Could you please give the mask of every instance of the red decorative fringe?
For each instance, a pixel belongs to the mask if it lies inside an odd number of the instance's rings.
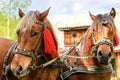
[[[113,43],[114,47],[118,46],[119,44],[119,39],[117,33],[114,33],[114,39]]]
[[[86,42],[86,43],[89,49],[90,47],[91,49],[92,44],[92,40],[90,39],[89,38]]]
[[[114,48],[115,47],[119,45],[119,39],[117,34],[115,32],[114,37],[113,41],[114,39],[113,43]],[[90,39],[89,38],[86,42],[88,48],[91,48],[92,44],[92,40]]]
[[[53,55],[56,55],[57,53],[56,46],[54,42],[54,40],[52,34],[50,30],[46,28],[44,31],[44,41],[45,49],[45,53]]]

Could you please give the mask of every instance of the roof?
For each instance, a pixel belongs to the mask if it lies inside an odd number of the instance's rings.
[[[89,16],[89,14],[87,15],[78,15],[80,16],[76,15],[70,16],[70,15],[56,16],[54,18],[50,18],[50,20],[54,27],[55,26],[59,28],[66,28],[70,27],[68,28],[77,27],[82,27],[87,26],[91,24],[91,20]]]
[[[77,30],[88,29],[88,27],[91,25],[88,25],[84,26],[80,26],[72,27],[68,27],[58,28],[59,30],[64,31],[73,30]]]

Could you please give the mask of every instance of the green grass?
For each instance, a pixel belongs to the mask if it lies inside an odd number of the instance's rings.
[[[20,20],[14,17],[9,17],[9,22],[10,20],[9,24],[10,22],[9,29],[9,35],[7,35],[8,31],[7,28],[7,24],[8,16],[6,15],[4,15],[0,13],[0,37],[4,37],[12,39],[16,39],[16,34],[15,30],[19,21]]]

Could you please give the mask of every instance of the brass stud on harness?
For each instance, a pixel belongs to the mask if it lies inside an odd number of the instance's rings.
[[[30,55],[30,52],[28,52],[28,55]]]
[[[17,48],[16,50],[15,48],[15,52],[18,52]]]

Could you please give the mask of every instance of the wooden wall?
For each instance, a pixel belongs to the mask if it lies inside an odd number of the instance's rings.
[[[74,30],[70,31],[72,30],[68,31],[64,31],[64,45],[65,47],[69,47],[72,46],[80,40],[81,36],[83,36],[86,30],[87,29],[81,29],[83,30],[78,30],[72,31]]]
[[[118,78],[120,79],[120,50],[119,52],[115,52],[114,54],[116,63],[116,73]]]

